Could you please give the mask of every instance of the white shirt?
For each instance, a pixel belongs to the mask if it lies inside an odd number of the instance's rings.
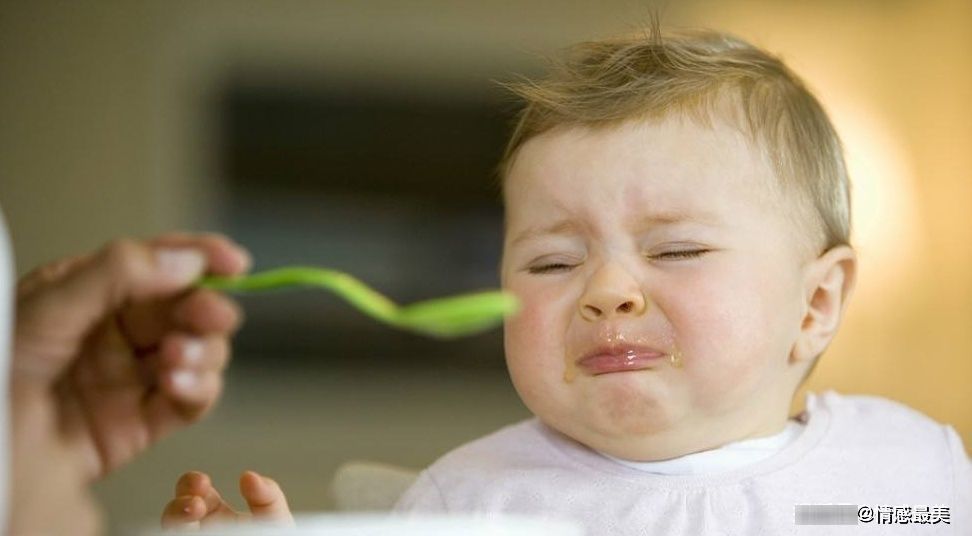
[[[615,462],[533,419],[510,426],[451,451],[423,472],[395,507],[401,513],[451,512],[481,515],[526,514],[566,518],[581,523],[590,535],[742,536],[876,534],[968,535],[972,522],[972,465],[955,430],[899,403],[873,396],[843,395],[831,391],[808,395],[805,428],[794,438],[770,456],[734,469],[708,474],[666,475],[649,473]],[[831,503],[871,507],[876,519],[857,527],[795,524],[795,505],[827,505]],[[878,509],[907,508],[918,514],[947,506],[950,523],[877,525]]]

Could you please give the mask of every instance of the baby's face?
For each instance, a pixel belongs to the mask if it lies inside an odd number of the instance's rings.
[[[522,311],[505,322],[505,344],[508,366],[515,386],[527,406],[548,425],[597,450],[628,459],[663,459],[714,447],[733,440],[775,432],[783,426],[799,375],[789,357],[805,312],[803,274],[807,259],[795,224],[784,215],[789,203],[775,188],[773,171],[741,134],[721,123],[708,129],[686,119],[673,118],[654,122],[632,122],[597,130],[579,128],[556,130],[532,139],[522,147],[506,180],[507,226],[501,275],[504,287],[522,299]]]

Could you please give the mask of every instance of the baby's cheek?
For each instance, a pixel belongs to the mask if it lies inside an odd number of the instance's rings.
[[[558,332],[556,311],[551,308],[549,302],[537,299],[522,299],[522,309],[516,315],[507,319],[504,330],[506,358],[511,372],[520,383],[546,382],[555,363],[562,358],[559,353],[562,343],[563,333],[561,328]]]
[[[707,406],[735,398],[734,393],[745,391],[756,381],[765,365],[767,349],[760,346],[760,342],[766,339],[766,326],[748,314],[746,309],[714,308],[704,309],[698,308],[686,314],[689,320],[675,325],[676,343],[683,356],[684,369],[691,379],[697,402]]]
[[[547,339],[554,335],[563,306],[556,296],[547,294],[531,288],[514,288],[509,289],[521,300],[521,308],[519,312],[506,320],[505,327],[508,343],[512,341],[521,346],[532,346],[545,344]]]

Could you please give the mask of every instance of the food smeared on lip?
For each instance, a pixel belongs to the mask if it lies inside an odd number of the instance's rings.
[[[679,350],[676,346],[670,356],[670,363],[673,368],[681,368],[683,363],[683,355],[680,349]]]

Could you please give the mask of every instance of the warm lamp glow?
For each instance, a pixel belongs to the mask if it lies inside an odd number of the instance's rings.
[[[917,266],[914,261],[918,240],[921,235],[912,165],[907,148],[894,133],[894,129],[878,115],[857,104],[849,105],[839,102],[826,102],[826,106],[844,144],[846,159],[852,183],[852,243],[858,250],[860,257],[860,275],[857,288],[861,301],[870,302],[888,295],[888,290],[907,280],[909,273]]]

